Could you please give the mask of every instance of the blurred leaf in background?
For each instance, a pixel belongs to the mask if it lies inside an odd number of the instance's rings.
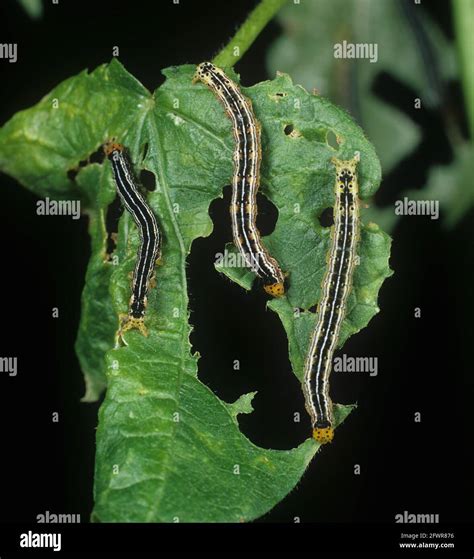
[[[415,150],[421,139],[421,132],[417,124],[399,109],[379,98],[374,92],[374,84],[381,75],[386,74],[414,91],[415,95],[413,102],[421,101],[420,108],[441,109],[446,82],[457,78],[457,61],[454,47],[422,7],[411,2],[395,0],[374,1],[370,0],[314,0],[310,2],[290,3],[278,15],[284,33],[274,44],[268,55],[268,69],[272,73],[278,70],[292,73],[296,82],[329,98],[346,108],[356,119],[373,142],[381,160],[385,176]],[[429,173],[426,188],[417,193],[418,197],[439,196],[441,206],[447,217],[447,223],[453,225],[473,205],[472,187],[463,182],[468,164],[469,148],[454,137],[451,130],[446,130],[455,154],[452,164],[437,168],[449,177],[450,186],[444,192],[439,183],[439,174],[434,170]],[[376,47],[376,57],[355,59],[335,57],[335,46],[345,42]],[[380,208],[373,206],[364,213],[365,218],[374,219],[388,231],[395,226],[397,219],[392,207]],[[465,14],[474,10],[474,3],[469,0],[457,0]],[[463,188],[461,200],[457,188]],[[467,15],[457,18],[464,21]],[[465,55],[467,67],[469,57]]]
[[[454,227],[474,204],[474,190],[473,186],[474,168],[474,152],[471,144],[465,142],[455,148],[453,162],[448,165],[437,165],[430,168],[425,189],[408,191],[404,195],[413,200],[438,200],[441,207],[444,211],[444,223],[448,228]]]
[[[42,17],[43,13],[43,7],[42,0],[18,0],[18,1],[28,15],[33,19],[38,19]]]

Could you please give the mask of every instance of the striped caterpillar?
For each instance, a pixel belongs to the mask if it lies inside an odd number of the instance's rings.
[[[110,140],[104,146],[104,152],[111,163],[117,190],[124,205],[133,218],[139,230],[141,240],[133,276],[130,302],[128,314],[120,314],[120,327],[118,335],[122,337],[125,332],[132,329],[137,329],[145,336],[149,335],[144,323],[145,312],[147,305],[147,293],[153,278],[156,262],[160,257],[160,233],[155,216],[149,206],[145,201],[138,189],[127,154],[123,145]]]
[[[360,157],[357,152],[352,160],[343,161],[332,157],[332,161],[336,169],[334,217],[334,224],[331,231],[331,245],[328,255],[328,266],[322,284],[321,298],[318,307],[318,315],[305,364],[303,386],[306,408],[311,418],[314,439],[322,444],[332,441],[334,434],[333,406],[329,394],[329,378],[332,367],[333,354],[340,332],[348,296],[351,289],[359,235],[359,214],[358,183],[356,167]]]
[[[249,265],[263,281],[265,291],[275,297],[283,296],[285,290],[284,283],[285,277],[276,260],[271,257],[262,243],[256,224],[257,210],[256,195],[259,187],[261,154],[261,128],[253,112],[251,101],[243,95],[236,84],[226,76],[224,72],[209,62],[203,62],[197,68],[192,82],[201,81],[210,88],[223,105],[227,114],[232,122],[235,141],[232,198],[230,210],[234,243]]]

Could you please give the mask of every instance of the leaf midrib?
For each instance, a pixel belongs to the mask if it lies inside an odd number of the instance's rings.
[[[168,183],[163,173],[164,163],[162,155],[163,151],[160,134],[154,116],[153,112],[149,115],[150,126],[154,131],[154,135],[150,135],[150,140],[156,142],[156,148],[155,150],[158,169],[154,170],[161,185],[160,191],[165,202],[169,220],[172,225],[174,233],[179,245],[181,295],[186,308],[188,308],[187,285],[185,270],[185,256],[186,252],[183,238],[172,207],[168,189]],[[179,422],[172,422],[172,431],[167,443],[167,450],[165,453],[165,459],[161,466],[163,473],[163,479],[158,489],[154,504],[149,511],[146,517],[146,521],[151,521],[155,518],[156,510],[166,486],[167,478],[169,470],[166,466],[170,460],[170,447],[175,438],[177,429]],[[182,323],[180,341],[181,348],[180,355],[180,362],[178,370],[176,400],[178,409],[180,409],[181,391],[183,382],[185,354],[188,350],[185,346],[186,334],[185,330],[188,326],[187,318]]]

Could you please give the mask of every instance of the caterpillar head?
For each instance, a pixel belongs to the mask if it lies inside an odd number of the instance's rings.
[[[193,77],[192,82],[194,84],[200,81],[207,85],[210,83],[212,74],[218,73],[218,69],[215,65],[210,62],[201,62],[197,67],[195,73]]]
[[[329,443],[333,441],[334,435],[334,429],[330,426],[328,427],[317,427],[313,428],[313,437],[318,443],[323,444]]]
[[[124,148],[124,146],[116,141],[115,138],[113,138],[109,140],[103,145],[103,150],[106,156],[106,157],[110,157],[115,151],[122,152],[123,152]]]
[[[331,161],[334,165],[336,169],[336,175],[337,179],[335,185],[336,193],[339,191],[343,191],[348,188],[357,194],[358,189],[357,176],[357,165],[360,160],[360,153],[355,151],[354,157],[349,160],[341,160],[332,156]]]
[[[285,291],[285,287],[283,282],[274,282],[276,283],[269,284],[265,284],[264,287],[265,292],[269,294],[274,297],[281,297],[284,295]]]

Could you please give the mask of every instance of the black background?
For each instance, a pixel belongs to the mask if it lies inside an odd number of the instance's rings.
[[[343,351],[349,355],[379,357],[379,376],[333,374],[332,399],[346,404],[357,400],[359,407],[338,431],[333,444],[321,450],[294,492],[258,522],[292,522],[296,516],[303,522],[394,522],[394,515],[403,511],[439,514],[441,523],[472,521],[473,482],[471,401],[474,375],[471,360],[473,293],[473,212],[451,231],[427,217],[403,217],[395,229],[391,265],[395,273],[381,289],[379,305],[382,309],[365,330],[350,339]],[[85,389],[73,347],[80,315],[80,299],[89,252],[86,218],[36,216],[36,198],[10,178],[0,174],[1,286],[2,295],[0,356],[18,356],[18,377],[0,374],[1,484],[0,522],[32,522],[44,511],[79,514],[85,523],[91,511],[95,429],[99,404],[79,403]],[[62,1],[56,6],[47,1],[43,20],[31,21],[15,1],[1,2],[0,43],[18,43],[18,63],[1,60],[0,123],[6,122],[16,111],[31,106],[59,82],[85,68],[91,69],[110,60],[113,45],[119,45],[121,63],[151,90],[162,84],[161,67],[210,59],[256,3],[252,1],[182,0],[175,6],[171,0],[122,2]],[[226,186],[224,200],[214,201],[210,210],[215,226],[212,236],[195,241],[188,265],[193,347],[201,353],[199,376],[220,398],[231,402],[244,392],[258,390],[253,414],[239,417],[242,430],[256,445],[286,450],[305,440],[309,431],[301,391],[289,365],[286,338],[277,316],[265,309],[265,296],[257,287],[249,294],[214,272],[214,256],[231,237],[228,213],[229,190]],[[384,76],[375,84],[378,95],[404,110],[423,127],[423,141],[418,150],[383,181],[377,201],[391,205],[404,189],[423,185],[430,164],[448,163],[452,158],[438,111],[412,111],[414,92]],[[266,78],[265,51],[281,32],[278,24],[272,21],[237,66],[246,86]],[[423,2],[448,35],[452,36],[449,2]],[[271,232],[276,216],[272,206],[263,199],[259,225],[264,234]],[[459,83],[448,87],[446,102],[462,113]],[[304,418],[300,425],[292,423],[295,410]],[[241,371],[232,371],[233,359],[240,359]],[[51,318],[52,307],[59,307],[60,319]],[[61,422],[52,424],[51,413],[58,411]],[[422,423],[414,423],[414,412],[421,412]],[[421,307],[421,319],[414,318],[414,307]],[[354,464],[360,464],[361,475],[354,475]]]

